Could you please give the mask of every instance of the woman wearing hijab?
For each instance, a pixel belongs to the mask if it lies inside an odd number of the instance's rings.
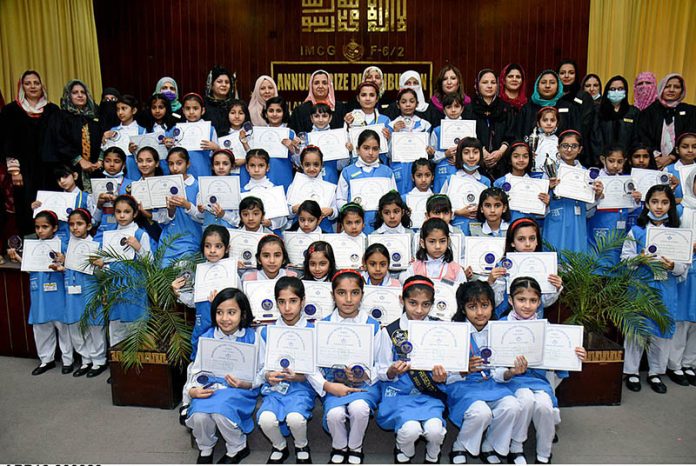
[[[50,153],[43,151],[46,136],[50,121],[60,113],[59,107],[49,102],[46,90],[38,73],[32,70],[28,70],[23,73],[18,82],[18,87],[16,99],[5,107],[0,114],[0,152],[0,163],[5,163],[14,188],[13,193],[15,204],[18,230],[22,235],[34,232],[31,204],[36,197],[36,192],[41,189],[55,189],[55,181],[52,172],[58,160]]]
[[[607,149],[614,147],[621,147],[626,151],[626,155],[637,139],[637,130],[638,116],[640,112],[637,108],[629,104],[627,96],[628,84],[623,76],[618,75],[611,78],[607,83],[601,97],[598,111],[595,118],[591,143],[591,149],[594,161],[598,162],[600,155],[606,154]]]
[[[438,110],[435,106],[427,101],[424,95],[421,78],[417,71],[409,70],[400,75],[399,80],[399,89],[409,88],[415,90],[418,101],[415,114],[430,123],[432,127],[440,126],[441,119],[444,119],[444,114]],[[396,102],[392,102],[383,113],[393,121],[400,116],[400,111]]]
[[[179,112],[182,106],[178,99],[179,97],[178,85],[174,79],[170,77],[162,77],[157,83],[153,94],[160,94],[164,95],[166,99],[170,101],[172,114],[178,123],[183,120],[181,115]]]
[[[309,92],[307,97],[304,102],[293,111],[290,120],[289,125],[296,133],[305,132],[310,132],[313,126],[310,117],[312,108],[316,103],[321,102],[326,104],[332,109],[333,113],[330,124],[331,129],[342,128],[346,111],[345,106],[341,101],[336,101],[333,82],[330,74],[323,70],[317,70],[310,75],[309,84]]]
[[[696,107],[683,102],[686,96],[686,89],[685,82],[682,76],[676,73],[670,73],[660,81],[657,91],[658,99],[639,115],[639,136],[642,142],[656,150],[656,160],[658,168],[662,168],[671,163],[678,159],[674,154],[676,135],[688,132],[696,132]]]
[[[209,71],[206,82],[206,87],[204,95],[205,111],[202,119],[210,121],[218,134],[228,134],[230,127],[228,115],[231,101],[235,99],[235,77],[225,68],[216,65]]]
[[[513,115],[516,116],[527,102],[526,89],[526,74],[521,65],[514,63],[510,63],[503,68],[499,77],[499,98],[510,105]]]
[[[252,124],[256,126],[266,126],[267,123],[262,114],[268,99],[278,96],[277,86],[272,77],[266,75],[262,75],[257,79],[250,99],[248,108]]]
[[[641,112],[653,103],[657,98],[657,81],[655,75],[651,72],[640,72],[634,82],[634,90],[633,94],[634,100],[634,104]]]
[[[103,90],[101,100],[98,106],[97,115],[101,127],[103,132],[107,131],[114,127],[119,125],[120,121],[116,113],[116,105],[122,94],[116,89],[112,87],[108,87]],[[137,120],[140,115],[137,115],[136,118]]]
[[[373,65],[367,67],[363,70],[361,83],[364,82],[374,82],[379,88],[379,99],[376,109],[382,114],[387,115],[388,109],[392,103],[385,93],[384,78],[384,74],[379,67]],[[360,108],[360,107],[356,100],[352,99],[344,103],[346,112],[350,112]]]

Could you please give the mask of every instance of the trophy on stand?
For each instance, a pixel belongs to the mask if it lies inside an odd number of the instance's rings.
[[[537,165],[536,157],[537,157],[536,152],[538,148],[539,142],[540,144],[540,139],[536,128],[534,128],[530,135],[525,138],[530,148],[533,161],[532,166],[536,169],[538,169],[534,171],[540,171],[539,168],[542,168]]]
[[[14,249],[17,254],[21,256],[23,251],[23,242],[21,237],[17,235],[14,235],[8,238],[7,244],[9,249]]]
[[[308,133],[304,132],[300,132],[296,135],[300,141],[298,149],[298,152],[302,152],[308,145]]]
[[[408,132],[412,132],[413,130],[414,125],[414,121],[412,117],[406,116],[402,118],[404,119],[403,120],[405,125],[405,130]]]
[[[361,386],[365,381],[370,379],[369,371],[360,362],[349,366],[340,364],[332,367],[334,374],[334,379],[337,383],[341,383],[347,386],[355,388]],[[350,372],[350,377],[348,373],[348,372]]]
[[[547,154],[544,162],[543,167],[544,172],[549,180],[557,178],[558,174],[558,162],[550,159]],[[556,195],[554,190],[553,199],[559,199],[559,196]],[[558,159],[558,153],[557,155],[557,161]]]
[[[185,279],[184,283],[180,289],[180,293],[192,293],[194,290],[194,282],[193,278],[194,276],[192,272],[188,270],[184,270],[176,277]]]
[[[242,128],[245,132],[247,138],[253,135],[253,126],[251,122],[245,122]]]

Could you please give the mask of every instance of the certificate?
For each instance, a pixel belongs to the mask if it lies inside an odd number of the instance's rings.
[[[696,164],[692,164],[680,167],[679,168],[679,173],[683,196],[684,199],[691,201],[691,205],[696,205],[696,196],[693,189],[694,183],[696,176]]]
[[[390,255],[390,261],[389,270],[406,270],[411,260],[411,251],[412,235],[408,233],[400,234],[370,234],[368,237],[368,246],[377,243],[384,245],[387,249]]]
[[[515,321],[490,321],[488,325],[488,345],[492,352],[491,365],[496,366],[513,367],[517,356],[525,356],[529,366],[536,366],[542,363],[544,358],[545,332],[547,321],[543,320]]]
[[[201,359],[202,370],[213,373],[217,377],[224,377],[229,374],[242,381],[253,382],[256,376],[257,370],[257,362],[258,354],[256,345],[228,340],[222,340],[204,337],[199,339],[199,350],[198,355]],[[251,328],[244,331],[253,331]]]
[[[251,268],[256,267],[256,254],[259,242],[261,238],[268,234],[264,232],[253,232],[236,229],[228,229],[230,236],[230,251],[229,256],[237,259],[243,262],[244,266]]]
[[[200,197],[202,205],[218,203],[223,210],[234,210],[238,209],[240,200],[240,182],[238,176],[202,176],[198,177]]]
[[[301,269],[304,266],[305,258],[304,254],[306,250],[313,242],[321,240],[322,236],[321,233],[303,233],[302,231],[292,232],[288,231],[284,233],[284,243],[289,256],[290,264]]]
[[[263,203],[265,213],[264,218],[270,218],[285,217],[289,215],[288,205],[283,186],[279,185],[271,188],[259,188],[252,191],[241,193],[241,198],[242,200],[248,197],[255,197],[260,199]]]
[[[329,315],[333,312],[335,305],[333,298],[331,286],[331,282],[320,282],[303,280],[305,291],[305,304],[303,309],[305,316],[309,319],[315,319],[319,320]]]
[[[266,352],[264,366],[265,370],[274,371],[282,371],[285,367],[296,373],[307,374],[313,374],[316,370],[314,343],[314,328],[301,328],[271,325],[267,326],[266,347]]]
[[[453,210],[458,210],[471,205],[478,205],[480,195],[487,187],[487,186],[468,176],[459,176],[455,175],[450,177],[446,194],[451,200]]]
[[[454,262],[455,261],[461,265],[462,259],[462,248],[464,237],[462,233],[450,233],[450,246],[452,250]]]
[[[630,193],[636,190],[634,182],[630,176],[602,176],[597,179],[603,183],[603,193],[604,197],[598,200],[597,210],[620,209],[630,209],[638,207]]]
[[[414,228],[420,228],[426,219],[426,208],[427,200],[434,194],[428,193],[422,193],[411,193],[407,194],[406,199],[407,206],[411,209],[411,219]]]
[[[552,324],[548,323],[546,327],[544,357],[542,364],[534,368],[553,370],[582,371],[582,363],[575,352],[575,348],[583,346],[583,336],[584,330],[583,326],[575,325]]]
[[[379,177],[371,177],[355,179],[350,181],[351,202],[358,203],[366,211],[374,211],[378,209],[379,202],[380,198],[392,188],[389,178]]]
[[[399,287],[365,285],[364,292],[360,307],[383,326],[385,326],[400,318],[403,311],[403,307],[400,302],[400,298],[402,289]]]
[[[380,153],[384,153],[388,152],[388,142],[383,133],[383,129],[386,128],[384,124],[378,123],[380,124],[375,124],[363,126],[355,126],[349,128],[349,134],[350,140],[356,154],[358,150],[358,141],[360,134],[364,131],[369,129],[374,131],[378,134],[380,142]]]
[[[673,261],[686,263],[690,264],[692,262],[693,248],[693,230],[686,228],[666,228],[648,227],[645,240],[646,249],[646,253],[664,257]]]
[[[239,279],[237,268],[237,260],[228,258],[214,263],[201,263],[196,266],[196,270],[194,284],[194,303],[207,302],[210,295],[213,290],[220,291],[231,286],[237,288]]]
[[[423,320],[422,321],[408,320],[408,337],[413,347],[413,351],[409,354],[411,369],[431,371],[435,365],[443,365],[446,371],[468,371],[469,360],[470,324],[463,322],[443,322]]]
[[[594,202],[595,198],[595,193],[587,172],[584,168],[572,166],[562,163],[558,169],[558,175],[559,183],[553,192],[558,196],[583,202],[590,203]]]
[[[316,364],[320,367],[349,366],[359,364],[365,368],[373,367],[374,360],[374,327],[370,324],[362,324],[342,322],[316,321],[315,326],[317,344],[316,348],[317,358]]]
[[[549,180],[545,179],[538,179],[527,177],[509,176],[507,182],[503,184],[503,189],[510,187],[506,190],[509,197],[509,205],[510,209],[525,213],[544,215],[547,207],[539,198],[539,194],[549,192]]]
[[[110,194],[114,195],[118,194],[120,183],[116,179],[108,178],[92,178],[91,180],[92,194],[95,201],[99,199],[99,195],[104,194]]]
[[[335,160],[346,159],[350,157],[350,155],[346,145],[348,141],[348,135],[344,128],[329,130],[308,132],[308,143],[319,147],[322,152],[324,162]]]
[[[130,141],[130,136],[127,130],[123,129],[119,130],[111,130],[115,134],[110,138],[106,139],[100,148],[104,151],[112,147],[117,147],[123,150],[124,153],[128,156],[130,156],[130,152],[128,148]]]
[[[428,158],[427,149],[429,142],[429,133],[425,132],[402,132],[393,132],[391,139],[391,158],[392,162],[413,162],[421,158]]]
[[[439,150],[444,151],[450,148],[458,145],[459,140],[465,137],[476,137],[476,120],[456,120],[442,119],[440,127],[440,145]]]
[[[465,260],[463,265],[465,269],[471,266],[474,273],[481,275],[487,275],[496,265],[504,255],[505,249],[505,238],[489,237],[474,237],[464,236],[465,246]]]
[[[136,229],[126,229],[108,230],[103,232],[103,242],[102,249],[111,255],[118,256],[118,259],[108,258],[109,261],[118,260],[131,260],[135,258],[135,251],[128,243],[128,238],[135,235]]]
[[[218,137],[218,145],[222,148],[226,149],[231,150],[236,160],[237,159],[242,159],[245,157],[246,151],[240,139],[240,132],[233,132],[235,133],[222,137]]]
[[[138,148],[138,150],[144,147],[151,147],[158,153],[160,161],[167,160],[168,150],[166,146],[159,140],[164,138],[164,132],[154,132],[140,135],[131,135],[129,138],[131,143],[135,144]]]
[[[642,196],[640,200],[645,201],[645,196],[650,188],[656,185],[669,183],[670,175],[669,173],[664,171],[644,169],[636,168],[632,168],[631,175],[636,185],[636,190],[640,192]]]
[[[176,146],[182,147],[190,151],[198,151],[202,150],[201,144],[203,140],[209,140],[211,131],[211,121],[201,120],[191,123],[177,123],[173,131]]]
[[[49,266],[53,264],[54,260],[61,251],[61,241],[58,237],[48,240],[24,240],[23,247],[21,267],[21,271],[28,272],[52,272]]]
[[[354,237],[341,233],[322,234],[322,240],[330,244],[333,250],[336,262],[337,269],[346,268],[352,268],[356,269],[360,267],[365,249],[365,242],[362,236]]]
[[[141,204],[143,209],[148,210],[153,208],[147,181],[145,179],[140,181],[133,181],[131,184],[131,190],[130,194]]]
[[[186,198],[186,193],[183,176],[181,175],[169,175],[167,176],[159,176],[147,178],[146,179],[147,184],[150,195],[151,204],[152,208],[167,208],[167,197],[174,196],[181,196]]]
[[[280,317],[274,297],[274,288],[276,280],[254,280],[244,282],[243,287],[250,304],[253,316],[255,321],[275,321]]]
[[[533,252],[529,253],[509,253],[505,256],[509,261],[509,265],[507,281],[507,290],[510,291],[510,285],[515,278],[521,276],[525,276],[533,278],[539,283],[542,293],[554,293],[558,290],[548,280],[549,274],[558,274],[558,261],[556,252]]]
[[[289,139],[290,132],[289,128],[283,127],[275,127],[253,126],[252,143],[251,148],[262,149],[267,151],[271,158],[277,158],[288,159],[288,148],[281,143],[285,139]]]
[[[336,191],[336,185],[318,178],[311,178],[301,173],[297,173],[292,183],[292,188],[288,192],[288,204],[292,206],[299,204],[306,200],[313,200],[317,202],[320,207],[330,207],[335,199]]]
[[[89,262],[91,258],[98,256],[99,247],[99,243],[94,241],[72,237],[70,237],[65,259],[65,268],[68,269],[92,275],[95,267]]]
[[[429,315],[444,321],[450,321],[456,312],[457,308],[456,293],[455,287],[447,283],[436,280],[434,282],[435,287],[434,302]]]
[[[70,193],[66,192],[60,192],[46,191],[38,190],[36,200],[41,202],[41,206],[35,209],[34,210],[34,218],[41,211],[46,210],[54,212],[60,221],[68,221],[68,215],[75,209],[78,192],[76,191]]]

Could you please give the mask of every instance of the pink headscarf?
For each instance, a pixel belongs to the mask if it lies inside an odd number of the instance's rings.
[[[680,74],[676,73],[670,73],[663,78],[660,82],[657,89],[658,98],[660,102],[664,107],[669,108],[674,108],[680,104],[684,100],[686,96],[686,90],[684,78]],[[665,101],[662,96],[664,90],[669,80],[674,79],[672,78],[677,78],[681,82],[682,90],[681,94],[676,100],[669,102]]]
[[[261,75],[256,81],[254,89],[251,96],[248,108],[252,124],[258,126],[266,126],[267,122],[261,117],[262,112],[265,107],[265,102],[260,95],[260,88],[264,80],[268,80],[272,85],[274,90],[274,94],[272,97],[278,96],[277,86],[272,77],[265,75]]]
[[[651,72],[640,72],[634,82],[634,104],[640,111],[644,110],[656,100],[657,96],[657,81],[655,75]],[[648,81],[652,84],[649,86],[645,86],[637,87],[636,84],[644,81]]]
[[[309,81],[309,92],[305,102],[310,101],[314,106],[318,101],[313,94],[312,85],[314,78],[317,74],[323,74],[327,76],[329,84],[328,94],[326,98],[319,101],[328,104],[331,109],[335,111],[335,95],[334,88],[331,75],[327,71],[319,69],[311,74]]]

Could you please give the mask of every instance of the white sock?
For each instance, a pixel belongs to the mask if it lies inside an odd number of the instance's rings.
[[[681,376],[685,374],[684,373],[681,369],[678,369],[673,371],[675,375]]]
[[[465,464],[466,462],[466,455],[464,454],[460,455],[458,455],[453,457],[452,459],[452,463],[455,464]]]
[[[200,455],[203,456],[209,456],[213,454],[213,449],[211,448],[207,449],[200,450]]]
[[[308,460],[310,456],[309,452],[305,451],[299,451],[301,452],[296,451],[296,459],[301,460]]]
[[[515,457],[514,462],[514,464],[527,464],[527,462],[524,456],[522,455]]]
[[[270,454],[270,459],[276,461],[281,459],[283,455],[284,454],[280,451],[273,451],[271,455]]]
[[[490,464],[501,464],[502,462],[495,452],[491,451],[492,452],[483,452],[484,455],[488,454],[487,458],[487,462]]]
[[[397,455],[397,461],[401,462],[405,462],[409,461],[410,458],[402,452],[399,452]]]
[[[684,370],[684,372],[685,374],[691,376],[696,376],[696,374],[692,368],[688,368]]]
[[[344,456],[335,454],[331,458],[331,462],[334,463],[342,463],[344,458]],[[342,451],[346,454],[346,450],[340,450]]]
[[[359,458],[350,455],[351,452],[360,453],[362,452],[362,449],[357,449],[359,450],[352,450],[349,452],[348,461],[349,464],[360,464],[361,460]]]
[[[549,458],[538,456],[540,455],[537,455],[537,459],[540,463],[547,464],[549,463]]]

